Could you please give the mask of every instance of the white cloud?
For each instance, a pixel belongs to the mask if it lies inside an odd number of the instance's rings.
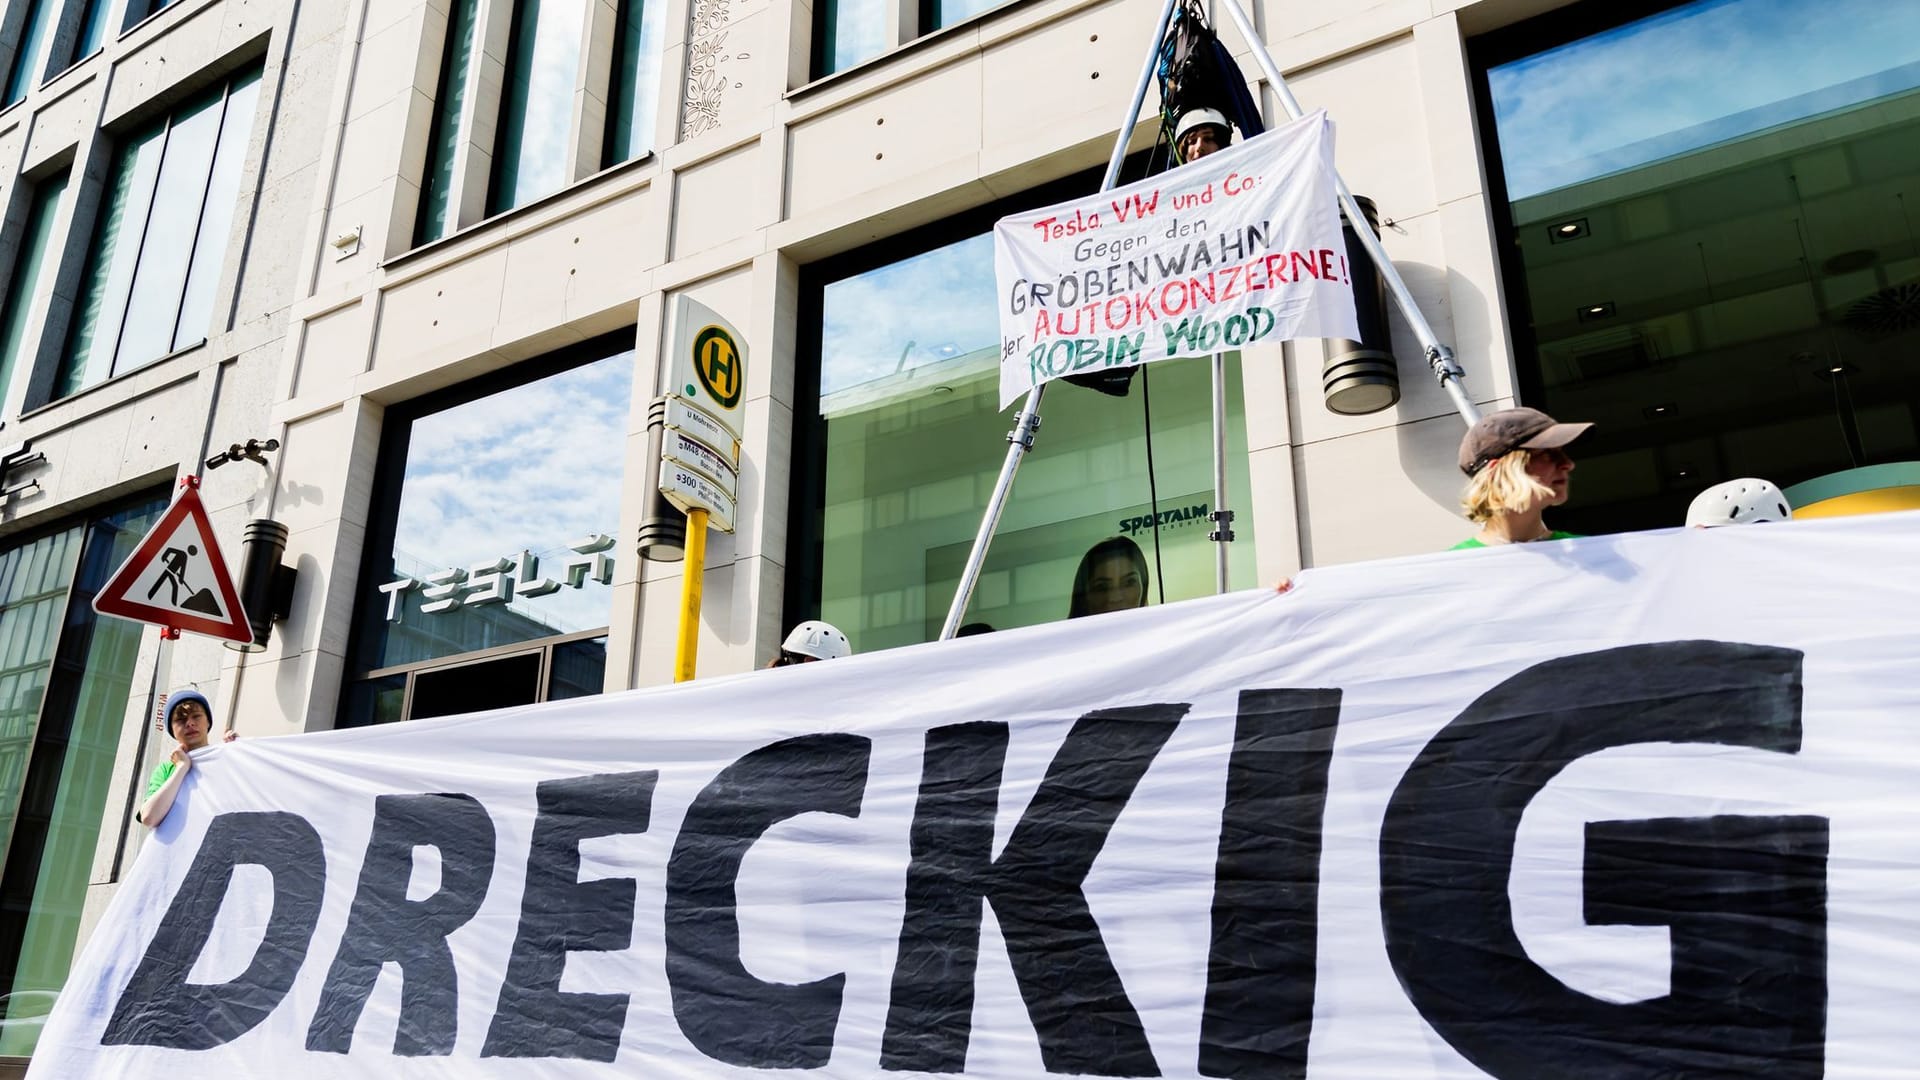
[[[437,567],[465,566],[530,549],[543,556],[542,572],[556,572],[569,543],[594,533],[616,534],[633,372],[633,353],[625,353],[419,419],[413,425],[394,546],[404,557]],[[596,626],[606,621],[605,588],[595,587],[567,590],[535,601],[541,618],[568,630]],[[614,559],[638,557],[616,545]]]
[[[829,285],[825,291],[821,382],[824,395],[911,368],[938,363],[996,344],[998,337],[991,232],[984,234]]]

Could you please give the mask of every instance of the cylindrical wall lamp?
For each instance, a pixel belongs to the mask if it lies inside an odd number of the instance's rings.
[[[244,554],[238,593],[253,633],[253,642],[226,642],[227,647],[241,652],[255,652],[264,650],[269,640],[274,620],[288,618],[297,572],[282,563],[289,532],[285,525],[272,519],[254,519],[246,525],[243,535]]]
[[[647,412],[647,439],[645,511],[638,532],[638,549],[642,558],[653,561],[678,562],[685,558],[686,515],[671,504],[659,490],[659,477],[667,404],[667,397],[654,398]]]
[[[1323,390],[1326,407],[1332,412],[1349,415],[1362,415],[1388,409],[1400,400],[1399,380],[1387,320],[1387,293],[1385,283],[1343,211],[1343,231],[1361,341],[1333,340],[1328,343],[1329,353],[1323,367]],[[1377,232],[1378,216],[1374,202],[1358,195],[1355,200]]]

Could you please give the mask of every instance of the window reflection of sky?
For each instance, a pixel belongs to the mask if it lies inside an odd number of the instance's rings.
[[[529,549],[542,556],[540,572],[553,576],[574,542],[596,533],[612,535],[617,527],[634,354],[628,352],[418,419],[413,424],[393,546],[400,574],[422,567],[465,567]],[[604,626],[608,609],[608,589],[589,580],[587,586],[514,602],[515,606],[563,631]],[[410,613],[421,603],[418,590],[407,595]],[[629,556],[616,546],[610,553],[616,560]]]
[[[520,133],[512,205],[523,205],[563,187],[566,179],[567,149],[579,55],[588,10],[586,0],[542,0],[536,10],[537,24],[532,47],[525,59],[527,82],[524,125]]]
[[[622,148],[622,160],[628,160],[654,149],[655,124],[660,84],[661,42],[666,6],[665,0],[628,0],[628,17],[632,18],[637,13],[640,22],[632,87],[625,89],[631,100],[630,118],[631,130],[627,138],[628,145]]]
[[[936,364],[997,346],[998,334],[991,233],[985,233],[827,286],[824,291],[821,392],[824,396],[903,371]]]
[[[825,0],[831,6],[829,72],[842,70],[883,52],[887,46],[885,35],[887,20],[883,0]]]
[[[1854,0],[1705,0],[1488,71],[1510,198],[1520,199],[1920,86],[1920,3]]]

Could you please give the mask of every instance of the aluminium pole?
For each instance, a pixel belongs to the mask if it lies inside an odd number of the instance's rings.
[[[1340,202],[1355,230],[1356,235],[1384,277],[1400,310],[1423,347],[1430,366],[1464,421],[1470,426],[1479,419],[1479,412],[1464,388],[1464,373],[1450,347],[1441,343],[1431,325],[1420,310],[1404,280],[1385,252],[1378,235],[1355,201],[1345,182],[1336,172],[1335,179]],[[1215,0],[1224,7],[1249,45],[1267,80],[1290,117],[1298,120],[1304,113],[1239,0]]]
[[[1213,526],[1207,537],[1214,544],[1215,560],[1216,595],[1222,595],[1229,591],[1229,546],[1235,537],[1232,528],[1233,512],[1227,508],[1228,492],[1227,440],[1226,431],[1226,369],[1224,353],[1216,352],[1211,357],[1212,439],[1214,494],[1209,518]],[[1209,28],[1217,24],[1216,0],[1208,0],[1207,17]]]
[[[1010,445],[994,489],[990,497],[939,637],[943,641],[954,637],[964,616],[1023,455],[1031,450],[1040,419],[1037,411],[1045,388],[1045,383],[1031,387],[1013,431],[1007,437]],[[1133,93],[1127,115],[1118,132],[1100,191],[1108,191],[1116,185],[1122,164],[1178,0],[1165,0]]]
[[[1224,353],[1217,352],[1211,355],[1214,499],[1210,515],[1213,526],[1208,538],[1215,544],[1216,594],[1225,594],[1229,589],[1229,545],[1234,539],[1232,524],[1235,515],[1226,506],[1228,491],[1226,384],[1226,358]]]

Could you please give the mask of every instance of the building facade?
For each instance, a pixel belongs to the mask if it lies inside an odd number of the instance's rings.
[[[741,673],[766,662],[793,622],[825,617],[867,651],[934,639],[1002,460],[1011,414],[998,410],[990,227],[995,217],[1091,191],[1114,141],[1159,8],[1149,0],[333,0],[8,0],[1,25],[0,450],[0,595],[0,1056],[30,1055],[36,1024],[142,838],[129,817],[167,743],[150,721],[167,687],[197,685],[248,738],[397,721],[655,685],[670,679],[682,564],[640,559],[636,539],[648,508],[646,416],[681,295],[723,313],[749,342],[738,525],[709,543],[699,673]],[[1920,16],[1867,0],[1360,0],[1335,6],[1266,0],[1253,13],[1297,97],[1335,117],[1341,174],[1380,208],[1385,246],[1486,410],[1520,402],[1594,422],[1560,527],[1598,533],[1678,524],[1699,488],[1742,474],[1899,502],[1920,449]],[[1340,416],[1323,404],[1321,342],[1247,348],[1226,365],[1231,585],[1251,588],[1307,567],[1436,550],[1468,533],[1457,512],[1459,419],[1396,316],[1402,397],[1384,412]],[[1208,364],[1155,364],[1126,396],[1053,391],[967,617],[1000,630],[1065,617],[1081,554],[1105,536],[1127,535],[1146,552],[1152,603],[1212,592],[1213,425]],[[231,561],[248,520],[284,523],[294,600],[263,650],[245,654],[93,615],[88,603],[187,475],[195,475]],[[1221,29],[1270,118],[1281,115],[1244,39]],[[279,443],[263,460],[204,461],[250,437]],[[1159,125],[1143,120],[1129,144],[1147,168]]]

